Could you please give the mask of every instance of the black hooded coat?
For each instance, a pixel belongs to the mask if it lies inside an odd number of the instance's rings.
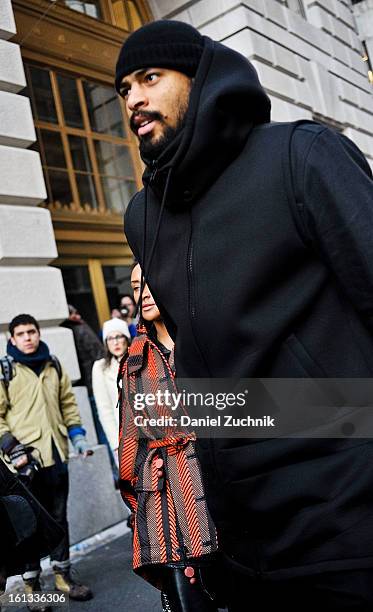
[[[350,140],[314,122],[270,123],[270,103],[251,65],[239,54],[208,38],[194,82],[184,129],[154,164],[148,159],[143,179],[145,188],[131,199],[125,218],[125,233],[176,344],[175,359],[178,377],[369,378],[373,375],[373,185],[371,172],[363,155]],[[218,528],[221,546],[229,562],[240,571],[273,579],[325,571],[373,566],[373,443],[366,439],[288,439],[235,439],[199,440],[199,449],[210,511]]]

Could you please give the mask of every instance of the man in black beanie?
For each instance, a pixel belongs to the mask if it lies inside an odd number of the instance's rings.
[[[315,122],[270,123],[270,102],[252,65],[240,54],[201,34],[186,23],[158,20],[131,34],[124,44],[117,63],[116,88],[125,101],[132,130],[139,139],[140,152],[146,167],[143,177],[144,189],[132,198],[125,215],[125,233],[175,344],[175,365],[178,378],[277,378],[370,378],[373,374],[373,176],[361,151],[348,139]],[[287,612],[309,612],[321,607],[333,611],[373,609],[373,470],[373,444],[369,438],[344,437],[343,429],[315,438],[311,434],[286,438],[242,437],[198,439],[198,452],[205,480],[208,505],[218,531],[219,545],[225,560],[229,611],[285,606]],[[289,414],[297,414],[299,406],[289,401]]]

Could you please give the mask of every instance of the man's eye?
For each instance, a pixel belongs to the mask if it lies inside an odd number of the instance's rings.
[[[119,92],[122,98],[127,98],[127,97],[131,90],[131,87],[128,85],[123,83],[123,85],[119,88]]]
[[[153,73],[149,73],[145,76],[145,80],[148,81],[153,82],[159,75],[157,73],[151,72]]]

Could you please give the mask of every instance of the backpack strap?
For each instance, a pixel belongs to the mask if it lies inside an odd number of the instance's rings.
[[[62,368],[61,364],[59,360],[55,355],[51,354],[50,357],[50,362],[53,368],[54,367],[56,369],[58,376],[59,380],[61,380],[62,376]]]
[[[295,180],[293,174],[292,151],[292,144],[294,133],[299,126],[307,124],[315,124],[315,122],[307,119],[295,121],[290,124],[287,136],[284,140],[284,147],[282,159],[283,169],[283,173],[285,180],[286,190],[289,204],[293,218],[295,224],[299,235],[306,247],[310,248],[314,247],[312,239],[312,234],[308,227],[304,209],[304,203],[297,200],[295,186]]]
[[[15,361],[13,357],[9,355],[4,355],[0,360],[0,381],[4,382],[5,386],[8,387],[10,382],[13,378],[15,374]],[[62,367],[60,362],[58,358],[54,355],[50,355],[50,363],[56,370],[60,381],[62,377]]]
[[[55,368],[56,371],[58,375],[59,382],[61,381],[62,375],[62,368],[61,364],[59,360],[55,355],[51,354],[50,355],[49,362],[53,368]],[[59,402],[60,400],[60,386],[59,384],[58,392]]]
[[[0,379],[4,384],[7,389],[10,382],[13,378],[15,374],[14,358],[9,355],[4,355],[0,360]]]

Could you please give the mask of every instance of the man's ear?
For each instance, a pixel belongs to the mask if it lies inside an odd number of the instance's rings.
[[[16,344],[15,340],[11,335],[10,340],[12,345],[15,346]]]

